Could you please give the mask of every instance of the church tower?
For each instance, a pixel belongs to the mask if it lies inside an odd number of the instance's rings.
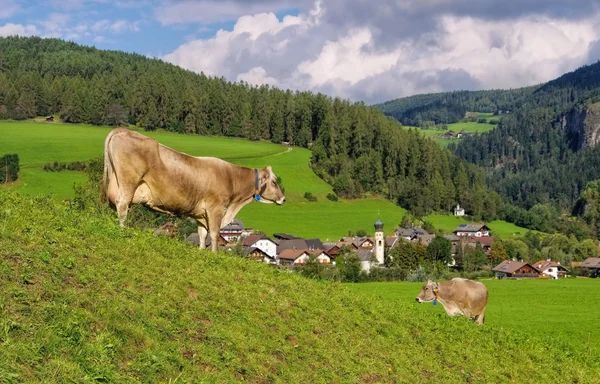
[[[374,223],[375,233],[375,256],[377,260],[378,264],[383,265],[384,263],[384,241],[383,222],[379,219]]]

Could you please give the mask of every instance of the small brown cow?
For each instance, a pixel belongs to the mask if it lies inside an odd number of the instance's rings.
[[[270,166],[260,169],[256,169],[238,166],[214,157],[195,157],[174,150],[157,142],[153,139],[125,128],[116,128],[109,133],[105,141],[103,187],[102,202],[107,200],[116,207],[120,224],[124,228],[130,204],[143,204],[159,212],[192,217],[198,222],[199,247],[205,249],[207,234],[210,233],[212,250],[217,251],[220,228],[230,222],[243,207],[255,199],[264,203],[283,204],[286,200],[277,182],[277,178]]]
[[[449,316],[461,315],[470,318],[475,318],[477,323],[483,324],[488,297],[488,289],[482,283],[462,278],[453,278],[452,280],[438,283],[430,280],[424,285],[416,299],[417,303],[432,302],[440,302]]]

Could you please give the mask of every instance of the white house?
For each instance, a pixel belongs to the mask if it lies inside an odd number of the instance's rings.
[[[541,260],[533,264],[534,267],[540,271],[543,275],[548,276],[554,279],[564,278],[568,272],[568,270],[558,262],[551,261],[551,258],[546,260]]]
[[[464,236],[471,237],[486,237],[490,236],[489,229],[486,225],[482,224],[460,224],[453,232],[455,235],[460,237]]]
[[[274,258],[277,253],[277,244],[273,240],[263,235],[253,234],[244,238],[242,242],[242,247],[253,248],[258,248],[264,252],[270,257]]]
[[[281,251],[278,256],[281,264],[286,264],[301,265],[306,263],[309,259],[309,252],[306,250],[286,249]]]
[[[458,203],[457,205],[454,209],[454,216],[463,216],[465,215],[465,211],[464,208],[460,207],[460,206]]]

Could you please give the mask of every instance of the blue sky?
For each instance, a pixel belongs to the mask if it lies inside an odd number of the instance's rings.
[[[462,89],[511,88],[541,83],[600,59],[600,3],[596,0],[569,0],[567,8],[564,0],[379,0],[207,0],[52,0],[46,1],[0,0],[0,36],[15,35],[55,37],[105,49],[122,50],[160,58],[193,71],[237,81],[318,92],[371,103],[414,94]]]

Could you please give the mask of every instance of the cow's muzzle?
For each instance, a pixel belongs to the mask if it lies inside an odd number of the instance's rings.
[[[275,204],[282,205],[286,202],[286,198],[284,197],[283,197],[275,202],[277,203]]]
[[[424,302],[418,297],[415,298],[416,302],[420,303]]]

